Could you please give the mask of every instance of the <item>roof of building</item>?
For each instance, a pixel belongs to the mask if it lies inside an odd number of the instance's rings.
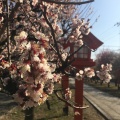
[[[95,50],[103,44],[103,42],[101,41],[91,33],[88,34],[90,35],[85,35],[83,38],[84,43],[91,49]]]

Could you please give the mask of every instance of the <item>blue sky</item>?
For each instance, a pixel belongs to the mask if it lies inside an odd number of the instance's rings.
[[[107,49],[107,48],[113,50],[117,52],[120,51],[120,26],[114,25],[118,22],[120,22],[120,0],[96,0],[90,5],[92,6],[94,11],[93,14],[93,15],[91,19],[91,24],[94,23],[95,19],[100,15],[100,16],[97,22],[94,24],[92,29],[91,30],[92,33],[99,39],[105,43],[99,48],[98,49],[95,53],[91,54],[93,55],[93,58],[100,50]]]

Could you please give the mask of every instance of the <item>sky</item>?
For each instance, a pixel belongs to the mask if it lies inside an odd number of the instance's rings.
[[[117,52],[120,52],[120,25],[117,25],[117,23],[120,23],[120,0],[93,0],[95,1],[90,4],[93,9],[93,12],[91,18],[91,23],[93,26],[93,28],[91,30],[92,33],[100,40],[104,43],[101,47],[98,48],[96,52],[92,53],[92,58],[94,59],[96,55],[97,54],[98,54],[100,50],[107,49],[113,50]],[[97,19],[95,18],[98,18],[97,22],[93,22]],[[99,14],[100,16],[98,19]]]

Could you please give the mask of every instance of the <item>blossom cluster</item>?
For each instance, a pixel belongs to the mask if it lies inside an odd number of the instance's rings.
[[[71,88],[67,88],[65,92],[65,98],[67,101],[71,99],[72,95],[72,93],[70,89]]]
[[[93,78],[91,77],[95,76],[95,74],[94,69],[90,68],[85,68],[84,71],[85,71],[85,75],[90,78]]]
[[[82,42],[83,35],[88,35],[90,31],[90,29],[89,20],[85,21],[84,19],[79,19],[78,16],[74,16],[76,17],[72,19],[72,28],[74,29],[73,34],[69,37],[70,41],[71,42],[75,42],[76,45],[82,46],[83,44],[83,40]]]
[[[41,40],[38,43],[32,41],[32,42],[28,40],[28,33],[24,31],[21,31],[18,35],[13,38],[16,40],[17,51],[19,49],[22,54],[20,57],[18,62],[11,62],[11,64],[8,62],[4,60],[4,56],[2,55],[0,56],[1,60],[1,69],[8,69],[9,71],[10,76],[4,76],[3,79],[4,87],[13,87],[8,83],[12,82],[11,79],[14,81],[18,82],[17,83],[18,88],[14,89],[10,94],[12,94],[15,101],[18,102],[23,109],[29,108],[45,102],[48,97],[49,94],[53,94],[52,93],[54,89],[54,82],[59,82],[61,78],[62,77],[58,74],[52,74],[53,69],[49,63],[47,62],[46,55],[45,45],[43,44],[41,45],[42,42],[46,42],[45,41],[48,42],[48,39],[44,34],[40,33],[36,35],[36,38],[39,38]],[[8,89],[9,91],[10,93],[10,89]],[[43,39],[44,37],[44,41],[42,40]]]
[[[85,71],[81,70],[77,73],[76,74],[76,79],[78,80],[82,80],[84,76],[84,72]]]
[[[42,43],[42,45],[40,44],[44,41],[40,40],[43,39],[48,42],[47,36],[46,38],[45,35],[41,33],[37,33],[36,37],[41,41],[37,43],[28,41],[27,37],[27,33],[25,31],[21,31],[18,36],[15,36],[15,40],[16,40],[18,44],[17,43],[18,47],[25,53],[23,53],[19,63],[16,65],[20,66],[20,73],[21,77],[25,83],[19,86],[19,90],[13,95],[15,100],[21,104],[24,109],[25,109],[28,107],[37,106],[35,105],[43,103],[47,98],[48,96],[48,94],[52,94],[54,87],[53,82],[54,84],[54,78],[55,76],[51,73],[51,69],[50,66],[45,57],[46,51],[45,52],[45,47]],[[26,102],[25,100],[26,98]]]
[[[91,77],[95,76],[94,69],[90,68],[85,68],[83,72],[83,70],[81,70],[77,73],[76,74],[76,79],[78,80],[82,80],[85,76],[89,78],[93,78]]]
[[[97,76],[104,82],[109,83],[112,78],[111,74],[110,73],[111,69],[112,71],[112,65],[111,64],[103,65],[102,63],[101,68],[101,70],[99,71],[97,71]]]

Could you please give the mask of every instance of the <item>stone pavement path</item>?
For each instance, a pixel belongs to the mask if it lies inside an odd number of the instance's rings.
[[[113,96],[106,93],[98,90],[90,86],[86,85],[84,85],[84,97],[88,99],[94,106],[95,107],[97,108],[106,119],[107,120],[120,120],[120,98],[116,97],[113,97]]]
[[[11,97],[5,94],[1,93],[0,94],[0,120],[5,114],[9,113],[7,112],[9,111],[16,106],[16,104],[12,99]]]

